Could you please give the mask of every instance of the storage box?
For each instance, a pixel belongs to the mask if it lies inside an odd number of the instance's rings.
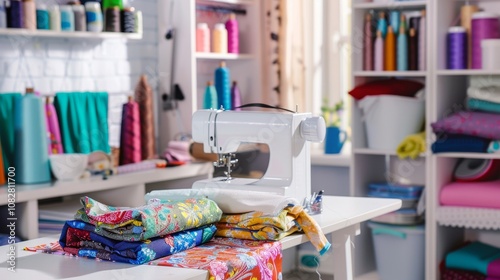
[[[391,151],[395,151],[404,138],[412,134],[418,133],[422,128],[425,112],[425,101],[416,98],[410,97],[386,95],[370,96],[365,97],[358,103],[361,109],[367,137],[368,148]]]
[[[416,208],[419,199],[424,189],[424,186],[406,185],[397,185],[386,183],[370,183],[368,189],[368,196],[372,197],[387,198],[394,198],[402,200],[402,208]]]
[[[383,225],[371,222],[367,224],[372,230],[372,235],[374,246],[377,268],[380,279],[387,280],[425,280],[425,226],[416,226],[408,227]]]
[[[482,67],[483,69],[492,70],[496,70],[500,69],[500,39],[484,39],[481,41],[482,55]]]

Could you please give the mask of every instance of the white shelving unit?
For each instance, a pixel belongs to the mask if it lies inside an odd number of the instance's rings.
[[[164,145],[181,133],[191,133],[191,114],[202,107],[204,94],[207,81],[213,81],[215,69],[219,66],[221,61],[225,61],[230,71],[231,80],[236,80],[242,96],[242,103],[259,102],[264,92],[262,86],[262,31],[263,13],[260,1],[256,0],[173,0],[173,19],[170,27],[168,15],[170,15],[170,1],[158,1],[159,11],[166,11],[159,13],[159,27],[160,33],[165,31],[172,27],[176,29],[177,38],[175,40],[176,55],[174,60],[176,72],[174,74],[175,83],[181,87],[185,95],[185,100],[178,103],[179,110],[164,110],[160,107],[159,121],[161,127],[169,127],[160,136],[160,144]],[[200,22],[206,22],[211,32],[215,23],[224,23],[229,15],[221,13],[210,13],[197,8],[198,6],[223,8],[221,10],[230,10],[245,11],[245,14],[236,13],[239,29],[240,54],[196,53],[196,25]],[[172,40],[166,40],[163,32],[159,38],[159,69],[160,73],[167,73],[160,80],[160,93],[170,93],[170,74],[171,60],[170,51],[172,47]]]
[[[18,36],[37,37],[60,38],[71,38],[94,39],[126,39],[137,40],[142,39],[142,33],[130,33],[108,32],[98,32],[100,33],[78,31],[72,32],[67,32],[47,30],[31,30],[15,28],[8,28],[4,29],[0,29],[0,36]]]
[[[366,0],[352,0],[352,49],[357,46],[356,55],[352,54],[352,83],[353,87],[372,81],[395,77],[422,82],[426,85],[426,100],[429,95],[432,82],[432,77],[430,69],[429,43],[427,47],[427,69],[423,71],[364,71],[362,67],[363,56],[361,47],[365,13],[372,11],[388,10],[413,11],[427,10],[427,30],[432,24],[432,19],[429,15],[430,8],[428,1],[413,1],[377,3]],[[352,159],[350,175],[351,186],[350,193],[354,196],[367,196],[368,184],[378,182],[387,182],[387,177],[400,176],[393,169],[398,160],[396,150],[380,150],[368,148],[362,113],[354,100],[352,106],[352,121],[351,119],[353,145],[352,150]],[[366,233],[356,239],[355,257],[356,261],[356,269],[355,273],[356,279],[366,279],[375,280],[379,279],[376,269],[371,233],[370,229],[365,225],[360,229]],[[429,153],[422,153],[416,160],[405,159],[403,163],[415,169],[415,173],[426,177]],[[426,102],[426,120],[430,111],[429,102]],[[427,42],[429,42],[431,36],[428,31]],[[427,186],[424,191],[428,192],[431,188]],[[422,184],[424,179],[420,178]]]
[[[191,188],[190,184],[179,181],[185,179],[205,179],[211,176],[213,168],[211,163],[196,163],[182,166],[145,171],[120,175],[110,176],[107,180],[103,180],[101,176],[95,176],[90,178],[73,181],[57,181],[45,184],[21,185],[16,185],[15,200],[15,207],[16,217],[18,217],[16,231],[17,235],[22,238],[31,239],[38,237],[38,217],[39,201],[45,199],[78,195],[87,195],[104,203],[117,206],[126,206],[130,207],[144,205],[144,196],[147,191],[146,185],[151,185],[157,183],[162,183],[161,188],[167,188],[170,183],[174,182],[173,186],[177,188]],[[0,207],[6,207],[8,202],[9,194],[6,187],[0,187]],[[8,211],[2,211],[4,214]]]
[[[427,236],[429,240],[427,244],[427,279],[440,279],[439,264],[449,252],[467,240],[482,240],[480,237],[487,233],[493,237],[489,240],[494,240],[496,244],[500,243],[500,232],[498,226],[500,210],[492,209],[482,212],[480,218],[473,218],[477,213],[478,209],[472,209],[460,208],[460,220],[452,222],[443,220],[443,215],[448,207],[441,206],[439,202],[439,194],[442,187],[450,182],[455,165],[460,158],[491,159],[500,159],[500,154],[462,153],[439,153],[430,156],[430,167],[429,182],[432,187],[432,191],[428,191],[427,212]],[[500,77],[500,70],[446,70],[446,39],[447,29],[460,13],[460,8],[465,2],[458,0],[447,0],[445,1],[432,1],[431,8],[436,23],[432,30],[432,44],[434,81],[429,98],[431,105],[430,122],[434,122],[454,112],[465,108],[466,91],[472,79],[481,79],[483,75],[488,80]],[[483,9],[497,13],[500,8],[500,1],[480,0],[473,2]]]

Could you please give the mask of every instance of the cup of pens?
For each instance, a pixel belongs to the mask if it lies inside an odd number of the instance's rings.
[[[320,190],[318,193],[314,192],[311,196],[305,198],[304,201],[303,205],[304,207],[310,215],[313,215],[322,213],[322,196],[324,192],[324,190]]]

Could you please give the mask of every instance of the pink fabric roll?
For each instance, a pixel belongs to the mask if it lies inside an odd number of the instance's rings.
[[[446,206],[458,206],[482,208],[489,208],[500,209],[500,180],[494,180],[496,181],[480,182],[452,182],[442,188],[440,194],[440,204]]]
[[[129,100],[129,102],[123,105],[122,120],[121,134],[120,141],[120,165],[140,162],[142,160],[141,149],[141,131],[140,127],[139,104],[132,100]]]
[[[60,131],[58,118],[56,110],[52,103],[46,103],[45,105],[46,119],[47,129],[49,137],[48,148],[49,154],[60,154],[64,153],[62,144]]]

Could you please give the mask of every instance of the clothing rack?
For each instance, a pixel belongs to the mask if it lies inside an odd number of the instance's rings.
[[[247,13],[245,9],[229,7],[225,6],[218,6],[201,4],[197,4],[195,9],[202,11],[210,11],[218,13],[226,14],[233,13],[242,15],[246,15],[246,13]]]

